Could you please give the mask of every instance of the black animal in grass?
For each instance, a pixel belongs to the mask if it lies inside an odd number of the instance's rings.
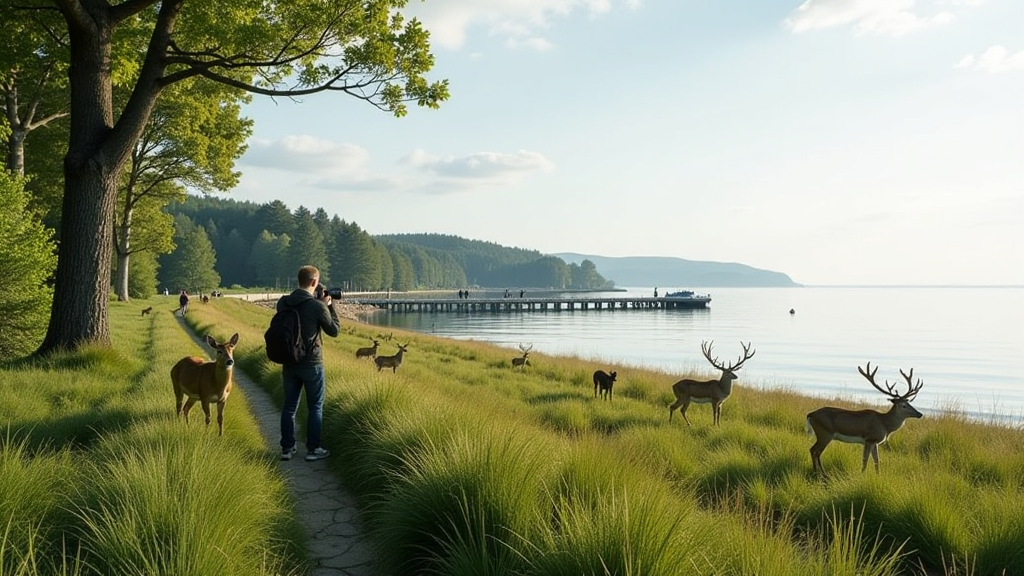
[[[593,373],[594,391],[595,398],[600,394],[603,399],[611,400],[613,385],[617,377],[617,372],[613,372],[607,373],[602,370],[598,370]]]

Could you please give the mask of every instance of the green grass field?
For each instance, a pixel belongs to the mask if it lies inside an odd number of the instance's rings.
[[[328,386],[324,438],[333,455],[327,462],[359,500],[371,541],[379,548],[382,574],[667,575],[1024,575],[1024,431],[975,423],[953,414],[910,421],[881,450],[881,473],[860,472],[861,447],[835,443],[822,456],[828,479],[812,474],[803,416],[823,402],[786,392],[759,390],[740,378],[716,428],[707,405],[690,406],[691,429],[678,416],[669,424],[670,384],[685,374],[672,375],[531,353],[532,366],[521,372],[511,370],[512,350],[397,331],[380,353],[394,353],[397,341],[410,347],[398,372],[378,372],[369,360],[355,358],[355,349],[369,345],[376,327],[345,321],[342,336],[324,341]],[[227,405],[224,436],[176,421],[168,371],[178,357],[202,352],[158,298],[146,302],[111,303],[115,350],[86,350],[41,361],[17,362],[0,368],[0,411],[7,426],[0,455],[0,574],[302,574],[305,570],[290,500],[272,465],[278,446],[265,446],[237,388]],[[280,369],[263,358],[262,335],[272,313],[266,308],[227,298],[192,306],[187,321],[196,332],[222,339],[241,333],[235,355],[238,366],[279,400]],[[591,375],[596,368],[618,370],[614,401],[594,399]],[[141,318],[139,311],[156,300],[155,314]]]

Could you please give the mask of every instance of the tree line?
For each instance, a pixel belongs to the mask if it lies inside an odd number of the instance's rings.
[[[419,289],[459,289],[469,287],[519,287],[567,289],[599,289],[614,285],[599,274],[593,262],[572,263],[532,250],[506,247],[498,244],[439,234],[401,234],[373,236],[356,224],[328,214],[321,206],[314,210],[301,206],[291,211],[281,200],[261,204],[209,196],[188,196],[182,201],[169,203],[167,210],[174,220],[174,249],[156,258],[146,256],[133,258],[130,289],[131,297],[147,297],[160,287],[205,292],[220,287],[264,287],[283,290],[294,285],[295,262],[310,263],[320,268],[325,284],[348,291],[403,291]]]

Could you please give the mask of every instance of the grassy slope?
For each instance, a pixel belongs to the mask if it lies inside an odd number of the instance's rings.
[[[363,503],[369,528],[389,573],[500,574],[919,574],[1024,574],[1024,518],[1019,505],[1024,485],[1024,433],[981,425],[952,416],[909,422],[881,452],[882,473],[860,473],[860,447],[836,444],[822,458],[831,478],[825,482],[812,475],[802,417],[821,403],[794,394],[756,390],[739,382],[716,429],[707,406],[691,406],[692,429],[667,417],[670,384],[680,376],[612,366],[619,374],[612,403],[593,399],[592,362],[530,354],[534,367],[518,374],[509,367],[515,352],[484,344],[397,332],[396,339],[411,346],[399,372],[377,372],[369,361],[354,359],[355,348],[368,345],[374,327],[348,323],[341,337],[325,341],[328,384],[324,439],[335,455],[328,461]],[[48,362],[0,367],[0,413],[10,429],[0,451],[0,521],[10,520],[0,567],[21,557],[51,558],[65,536],[83,547],[80,557],[112,566],[115,572],[257,574],[286,571],[296,561],[285,541],[292,525],[280,481],[267,464],[275,448],[264,446],[238,391],[229,400],[223,439],[174,421],[168,369],[183,354],[200,352],[163,306],[150,318],[136,315],[152,301],[112,306],[116,352],[88,350]],[[187,320],[199,333],[224,338],[237,331],[241,336],[235,357],[246,372],[279,398],[279,369],[264,360],[261,345],[270,310],[224,298],[192,309]],[[226,518],[207,534],[193,535],[198,518]],[[237,554],[220,561],[211,549]],[[382,343],[382,353],[393,353],[395,341]]]
[[[920,565],[932,572],[985,574],[1024,573],[1024,515],[1018,505],[1024,489],[1024,435],[1021,431],[972,423],[953,415],[908,422],[881,451],[882,474],[860,473],[860,448],[836,443],[822,458],[831,478],[824,482],[811,474],[803,417],[821,402],[790,393],[752,389],[740,383],[724,409],[721,427],[712,427],[707,406],[691,407],[692,429],[667,417],[671,383],[680,376],[613,366],[620,374],[613,403],[593,399],[592,362],[532,355],[535,366],[524,373],[512,372],[509,361],[515,352],[480,343],[450,341],[419,334],[395,333],[411,349],[397,374],[376,371],[368,361],[355,359],[354,350],[369,343],[374,327],[348,323],[342,336],[326,343],[329,386],[325,430],[328,446],[340,454],[330,462],[360,496],[376,539],[396,570],[436,569],[444,573],[532,573],[701,574],[810,574],[911,573]],[[280,373],[262,359],[261,336],[270,312],[241,302],[218,302],[216,307],[199,309],[192,319],[199,331],[242,332],[242,367],[273,391]],[[382,353],[392,353],[395,346],[384,343]]]
[[[202,413],[197,407],[190,427],[175,418],[169,369],[183,355],[206,356],[166,308],[153,300],[129,304],[112,303],[111,321],[114,349],[86,348],[80,351],[0,366],[0,420],[5,424],[0,450],[0,574],[126,574],[173,575],[188,574],[251,575],[304,573],[301,547],[286,488],[271,463],[274,453],[264,445],[255,421],[247,414],[244,396],[237,392],[230,397],[224,438],[202,428]],[[140,309],[156,303],[157,313],[141,317]]]

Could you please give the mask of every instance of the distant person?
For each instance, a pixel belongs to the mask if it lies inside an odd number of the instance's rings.
[[[282,365],[282,380],[284,400],[281,416],[281,460],[289,460],[296,451],[295,416],[304,389],[308,412],[306,426],[306,461],[315,461],[328,457],[331,453],[321,446],[323,405],[325,396],[325,373],[323,364],[321,331],[331,337],[337,337],[340,331],[340,322],[328,290],[324,290],[320,298],[315,298],[314,293],[319,284],[320,272],[316,267],[307,265],[299,269],[298,276],[299,288],[279,299],[276,306],[277,311],[290,307],[298,311],[306,354],[303,360],[295,364]]]
[[[656,286],[654,289],[654,297],[657,298],[658,296],[658,289]]]
[[[182,318],[187,312],[188,306],[190,298],[186,290],[181,290],[179,297],[179,311]]]
[[[524,290],[520,290],[520,298],[523,298],[525,293],[525,291]]]

